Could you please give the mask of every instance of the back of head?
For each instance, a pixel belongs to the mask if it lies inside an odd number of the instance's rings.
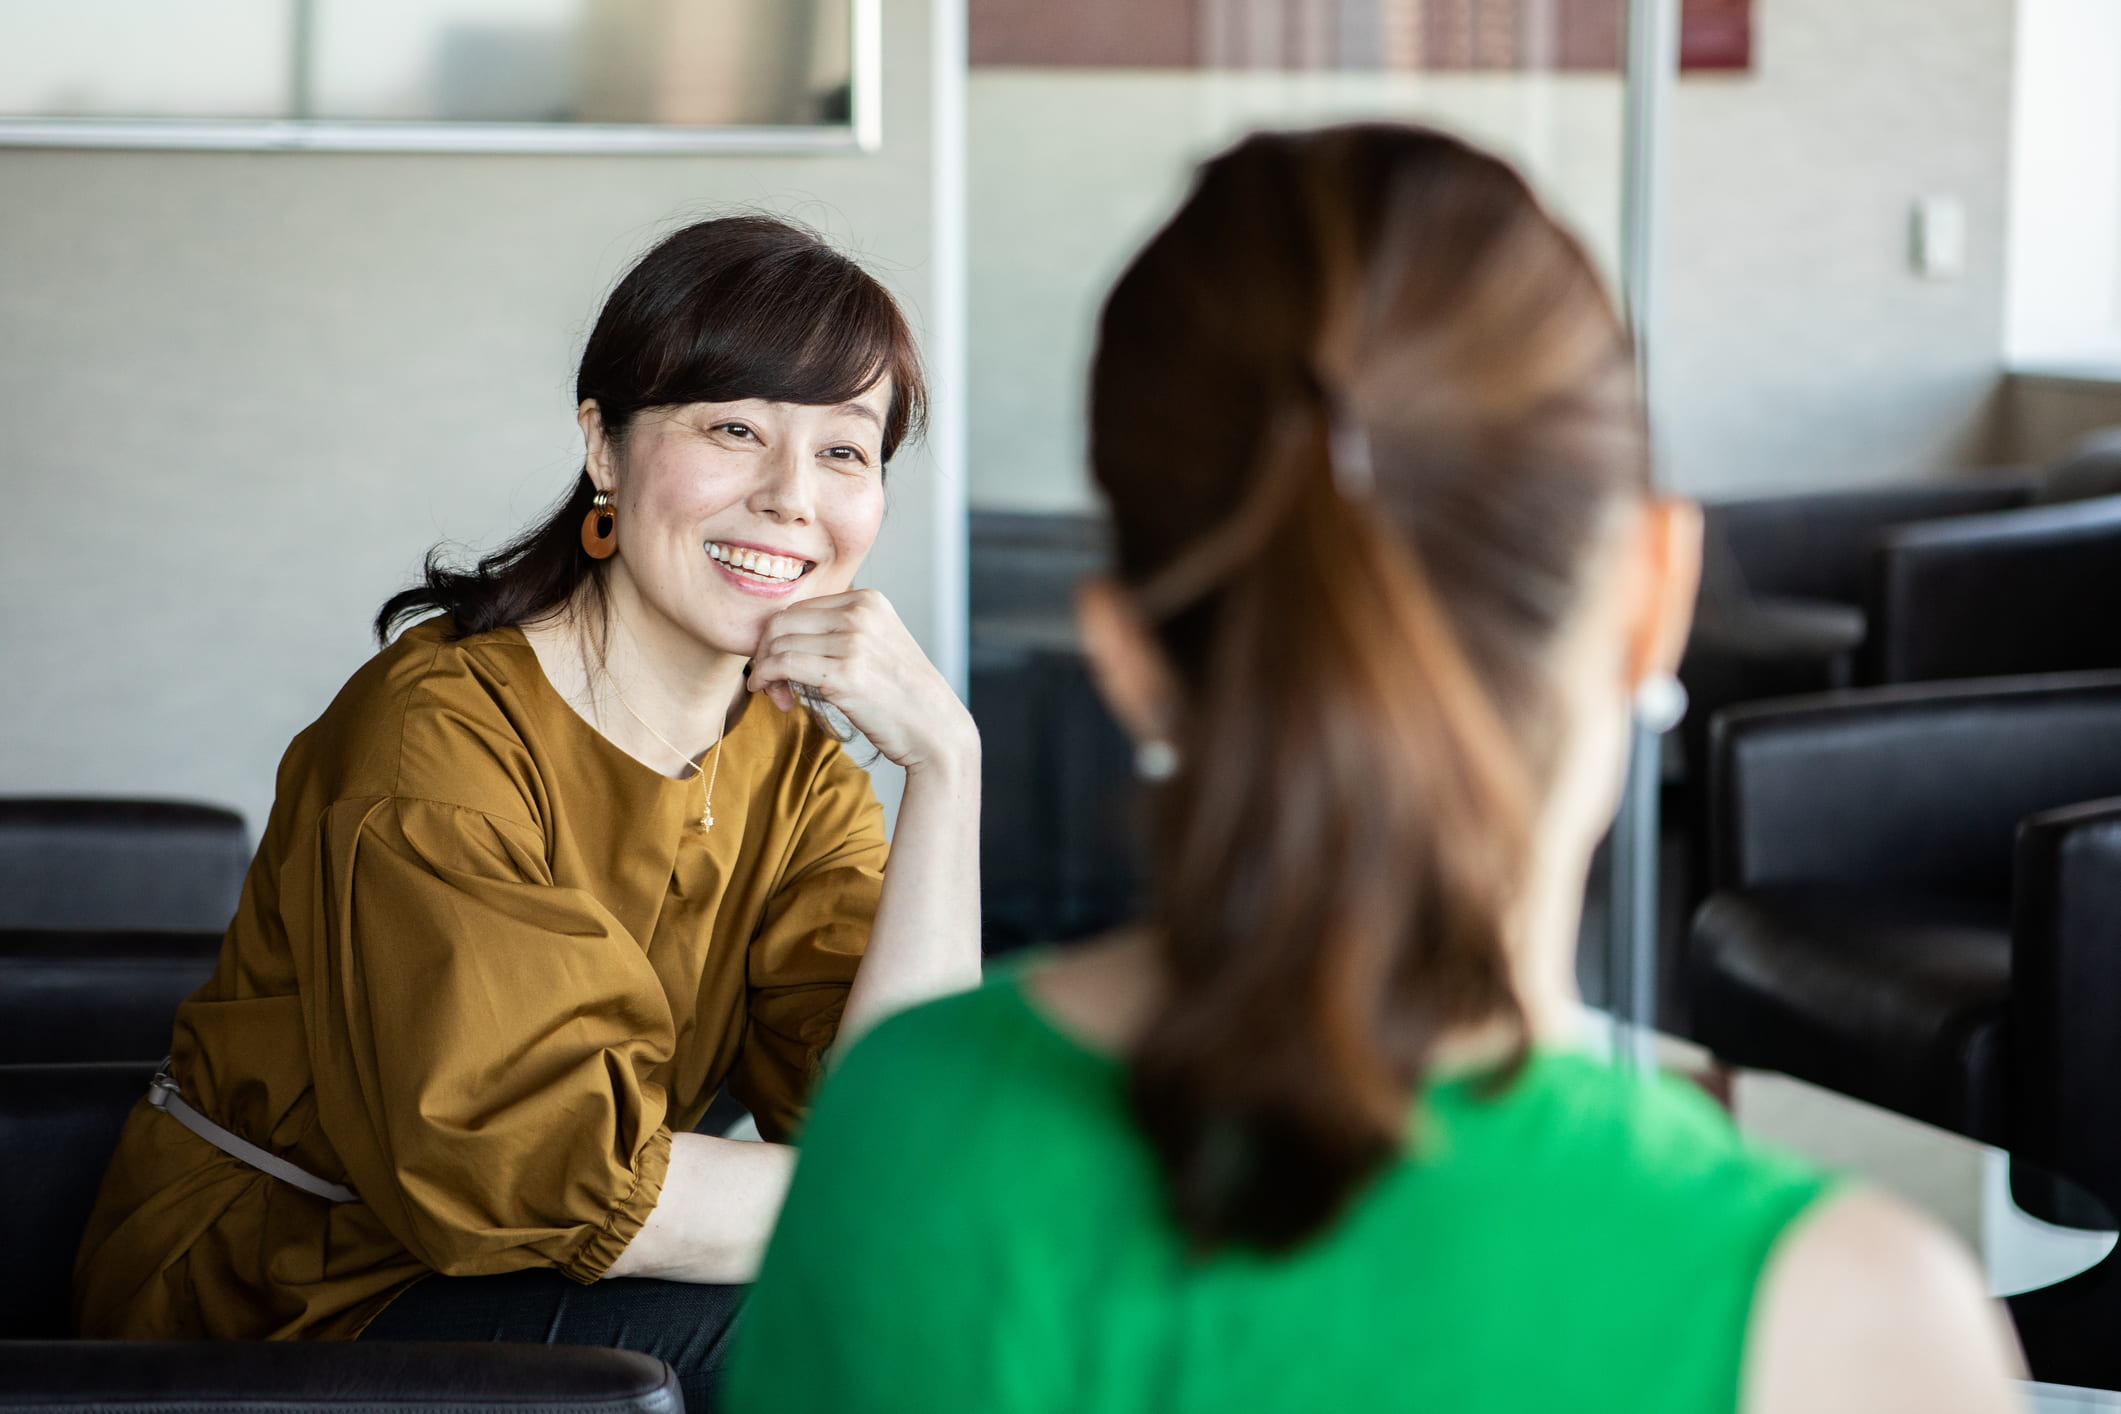
[[[1186,204],[1128,268],[1105,307],[1092,377],[1092,464],[1111,511],[1120,574],[1179,681],[1181,770],[1156,798],[1154,925],[1170,987],[1132,1057],[1130,1103],[1160,1162],[1176,1218],[1195,1245],[1287,1248],[1320,1231],[1407,1140],[1412,1097],[1440,1035],[1487,1022],[1523,1028],[1504,938],[1527,875],[1535,816],[1559,748],[1563,717],[1548,660],[1612,507],[1646,489],[1646,449],[1627,338],[1588,259],[1506,165],[1438,132],[1383,125],[1251,138],[1206,166]]]

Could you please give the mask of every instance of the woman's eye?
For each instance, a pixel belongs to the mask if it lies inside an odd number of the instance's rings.
[[[728,433],[741,439],[755,439],[756,435],[754,431],[745,424],[737,423],[724,423],[715,425],[713,430]]]
[[[825,458],[863,466],[868,465],[868,458],[860,448],[848,446],[838,446],[825,449],[822,454]]]

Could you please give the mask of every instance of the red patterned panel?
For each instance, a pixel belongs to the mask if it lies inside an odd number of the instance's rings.
[[[1210,66],[1323,69],[1515,70],[1533,66],[1612,72],[1622,65],[1626,0],[1286,0],[1264,10],[1245,0],[969,0],[970,58],[975,66],[1184,68]],[[1752,0],[1682,0],[1681,65],[1686,70],[1744,70],[1750,68]],[[1552,33],[1536,34],[1530,26],[1538,15],[1552,15]]]

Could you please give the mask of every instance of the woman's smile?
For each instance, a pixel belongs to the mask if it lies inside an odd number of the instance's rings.
[[[725,579],[745,592],[770,597],[781,597],[791,592],[798,581],[816,567],[816,561],[740,542],[709,540],[705,545],[706,554]]]

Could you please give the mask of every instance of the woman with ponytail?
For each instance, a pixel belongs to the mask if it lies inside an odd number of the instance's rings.
[[[1434,131],[1368,126],[1250,139],[1214,161],[1109,296],[1091,378],[1091,460],[1113,524],[1116,572],[1080,594],[1084,649],[1148,779],[1153,899],[1140,925],[891,1021],[858,1047],[822,1097],[732,1370],[737,1407],[765,1411],[1623,1411],[1650,1414],[2002,1411],[2015,1355],[1969,1264],[1931,1225],[1882,1198],[1748,1145],[1701,1095],[1675,1082],[1626,1076],[1575,1050],[1574,940],[1589,858],[1617,807],[1635,701],[1656,695],[1683,646],[1698,568],[1698,513],[1654,493],[1629,340],[1585,254],[1505,164]]]

